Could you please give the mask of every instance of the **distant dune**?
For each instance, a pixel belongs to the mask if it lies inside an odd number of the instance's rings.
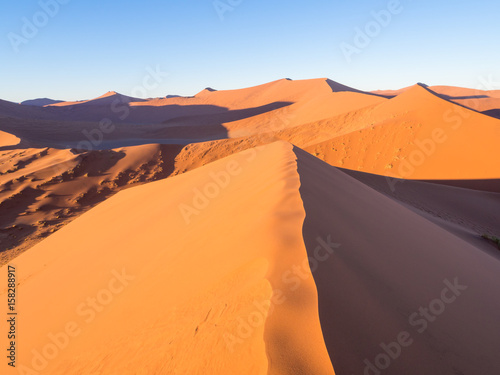
[[[341,136],[306,148],[310,152],[333,165],[345,168],[389,176],[410,179],[478,179],[499,178],[495,154],[500,133],[498,120],[456,105],[440,98],[421,86],[415,87],[380,105],[357,119],[350,120],[350,127],[359,122],[360,126]]]
[[[491,90],[487,91],[478,89],[473,89],[449,86],[432,86],[427,88],[442,98],[469,108],[495,118],[500,118],[500,90]],[[372,93],[390,98],[397,96],[410,89],[412,87],[409,87],[398,90],[382,90],[374,91]]]
[[[38,98],[40,99],[27,100],[20,103],[20,104],[25,105],[39,106],[41,107],[49,105],[58,104],[56,103],[60,103],[64,102],[60,100],[55,100],[47,98]]]
[[[20,140],[19,138],[9,133],[8,133],[1,131],[0,132],[0,147],[12,146],[15,145],[19,144]]]
[[[52,104],[52,106],[61,107],[77,105],[82,106],[80,105],[91,106],[110,106],[115,100],[121,103],[125,103],[146,101],[145,99],[141,99],[123,95],[113,91],[111,91],[94,99],[74,102],[60,102]]]

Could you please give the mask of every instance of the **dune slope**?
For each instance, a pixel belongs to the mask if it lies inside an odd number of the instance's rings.
[[[236,374],[334,374],[323,339],[318,316],[316,288],[307,261],[307,255],[301,233],[305,213],[300,196],[296,157],[290,144],[280,142],[240,153],[177,177],[122,191],[99,205],[17,258],[15,262],[20,283],[18,309],[22,314],[22,323],[19,327],[19,364],[47,374],[90,373],[121,374],[125,373]],[[64,343],[54,356],[50,344],[53,337],[64,339]],[[300,269],[300,284],[290,278],[294,269]],[[73,336],[59,334],[67,329]]]
[[[384,177],[342,171],[285,142],[252,148],[175,177],[124,190],[111,197],[15,259],[21,317],[18,364],[42,374],[93,373],[274,374],[334,374],[394,374],[497,374],[500,369],[497,334],[500,324],[496,316],[500,306],[495,290],[500,283],[500,257],[473,230],[494,230],[498,194],[421,182],[399,182],[394,190]],[[456,205],[461,199],[470,201],[461,209]],[[486,217],[481,217],[481,206],[487,206]]]
[[[417,85],[390,100],[384,102],[350,123],[351,131],[316,144],[308,145],[305,150],[333,165],[344,168],[393,177],[409,179],[483,179],[498,178],[496,151],[500,136],[500,121],[439,98],[423,87]]]
[[[331,237],[332,241],[342,244],[333,256],[317,263],[313,273],[318,291],[320,320],[325,340],[337,374],[439,374],[448,375],[481,373],[494,375],[500,371],[500,360],[497,354],[499,322],[496,316],[500,308],[497,289],[500,284],[500,265],[498,257],[495,258],[403,205],[379,193],[341,171],[322,163],[303,151],[296,149],[301,186],[300,191],[306,213],[303,231],[304,239],[310,258],[317,245],[317,238]]]
[[[48,148],[19,148],[15,147],[0,152],[0,264],[4,264],[35,244],[56,231],[79,215],[121,190],[127,187],[166,178],[174,171],[175,157],[183,147],[178,145],[163,145],[153,144],[111,150],[79,152],[75,150],[60,150]]]

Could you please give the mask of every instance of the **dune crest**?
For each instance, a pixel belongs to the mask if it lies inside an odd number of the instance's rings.
[[[295,374],[299,373],[334,374],[323,340],[318,316],[316,288],[307,263],[307,256],[301,232],[305,214],[299,192],[299,178],[292,145],[279,142],[231,156],[184,175],[123,191],[88,212],[16,259],[21,282],[19,308],[23,313],[19,363],[29,367],[33,358],[32,347],[41,353],[49,342],[48,333],[64,330],[61,322],[74,321],[82,331],[39,373],[67,374],[70,368],[72,372],[103,371],[107,374],[121,374],[125,372],[173,373],[240,374]],[[86,297],[100,295],[117,273],[124,275],[124,290],[114,296],[111,302],[93,315],[86,306]],[[196,205],[197,191],[204,194],[217,187],[220,193],[207,200],[204,207]],[[300,267],[302,278],[290,281],[294,267]],[[182,213],[179,209],[199,211],[195,214]],[[141,342],[141,350],[137,351],[135,342]],[[65,281],[55,285],[54,278]],[[41,296],[39,287],[47,291]],[[129,217],[133,209],[135,220]]]

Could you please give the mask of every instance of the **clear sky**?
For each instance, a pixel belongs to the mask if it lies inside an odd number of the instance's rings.
[[[120,0],[2,0],[0,4],[0,49],[1,53],[0,98],[16,102],[39,97],[68,100],[92,98],[113,90],[128,95],[155,97],[171,94],[192,95],[208,86],[219,90],[246,87],[282,78],[300,79],[325,77],[364,90],[399,88],[419,82],[478,88],[481,77],[492,77],[500,83],[500,2],[496,0],[403,0],[399,1],[361,0],[146,0],[138,1]],[[354,39],[359,30],[372,35]],[[372,12],[384,11],[383,16],[375,17]]]

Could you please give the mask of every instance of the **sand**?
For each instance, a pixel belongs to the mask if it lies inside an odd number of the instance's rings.
[[[181,176],[123,191],[77,219],[15,260],[20,282],[18,308],[22,315],[19,363],[30,367],[33,349],[43,352],[44,346],[50,343],[46,334],[63,330],[66,322],[75,321],[82,331],[44,368],[42,373],[59,374],[99,371],[109,374],[134,373],[201,373],[284,374],[297,373],[334,374],[324,345],[318,317],[316,288],[307,268],[300,289],[294,290],[283,281],[283,276],[296,265],[302,266],[307,258],[301,231],[305,213],[300,196],[296,160],[290,144],[278,143],[250,153],[242,153]],[[114,274],[113,270],[131,275],[131,281],[92,319],[76,309],[90,296],[102,296]],[[229,184],[187,223],[183,218],[178,205],[193,206],[193,189],[207,190],[217,174],[223,179],[226,173]],[[272,311],[268,311],[274,295]]]
[[[0,131],[0,147],[13,146],[19,144],[21,140],[19,138],[12,134],[6,132]]]
[[[451,374],[498,374],[498,293],[500,252],[492,239],[500,237],[500,176],[497,153],[500,136],[498,92],[418,84],[404,89],[367,93],[324,78],[296,81],[285,79],[239,90],[204,89],[192,97],[170,97],[142,100],[111,92],[95,99],[42,106],[0,102],[0,265],[4,280],[8,262],[17,266],[19,323],[18,364],[26,366],[21,373],[38,374],[98,373],[261,374]],[[419,308],[430,306],[436,313],[422,321]],[[4,373],[20,373],[1,364]]]
[[[107,374],[126,372],[166,373],[333,374],[332,365],[338,373],[363,373],[366,359],[372,364],[383,350],[380,343],[390,344],[402,331],[410,334],[409,344],[385,372],[389,374],[432,372],[438,370],[440,374],[466,373],[480,370],[482,374],[494,374],[500,367],[495,351],[498,303],[494,286],[499,283],[499,256],[486,241],[478,247],[445,227],[444,222],[470,233],[466,221],[479,219],[478,205],[495,204],[488,216],[498,212],[498,194],[425,183],[425,189],[414,189],[413,182],[400,182],[397,191],[401,200],[378,192],[362,182],[363,178],[380,187],[383,177],[363,175],[356,179],[283,141],[235,154],[179,176],[121,191],[86,213],[15,259],[19,280],[19,311],[23,311],[19,362],[28,367],[36,354],[50,353],[51,336],[65,343],[54,358],[33,363],[46,374],[100,371]],[[421,307],[440,297],[442,289],[456,280],[467,288],[424,328],[421,319],[408,320]],[[438,213],[451,209],[462,199],[475,199],[464,212],[465,223],[457,223],[445,216],[431,221],[425,208],[401,203],[418,195],[421,202],[433,203],[445,194],[449,200],[433,206]],[[69,322],[73,337],[61,335]],[[86,305],[96,298],[98,305]],[[481,315],[480,321],[470,319]]]
[[[335,166],[393,177],[409,179],[489,179],[498,178],[497,160],[495,156],[495,150],[500,138],[500,124],[497,120],[449,102],[436,96],[425,88],[417,85],[394,98],[381,104],[364,116],[354,120],[351,124],[364,123],[365,127],[326,141],[304,148],[309,152]]]

